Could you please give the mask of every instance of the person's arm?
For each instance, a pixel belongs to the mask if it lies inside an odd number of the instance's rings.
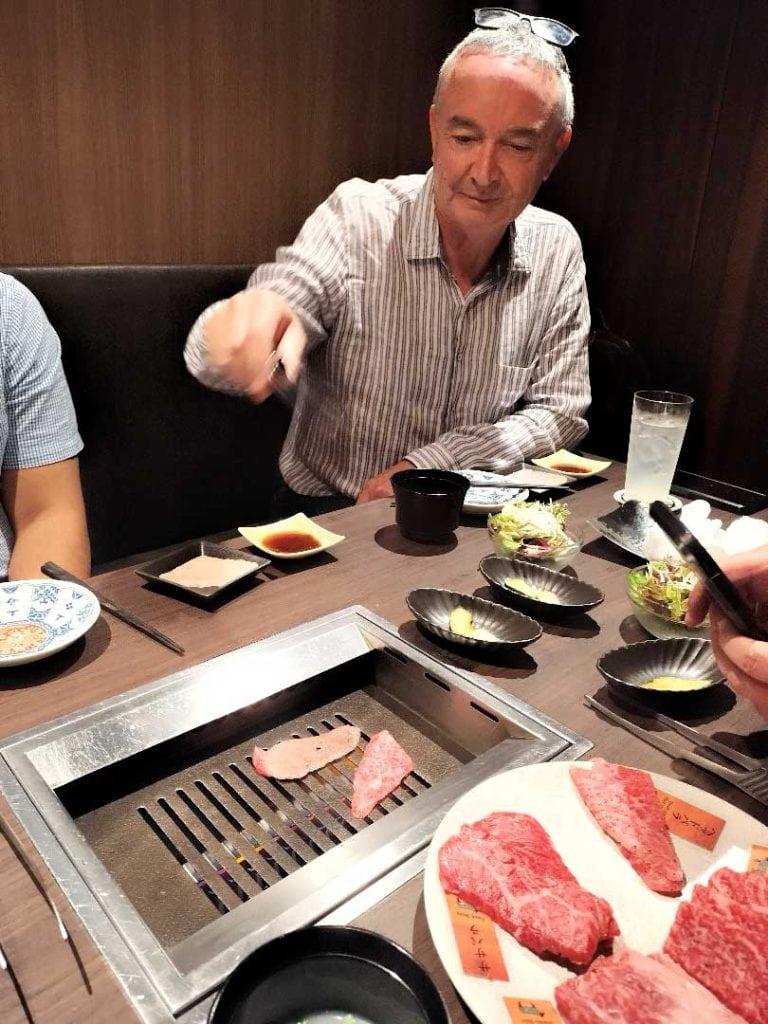
[[[218,302],[203,312],[194,325],[186,343],[184,357],[189,372],[203,384],[214,389],[245,395],[260,403],[271,394],[270,373],[273,351],[280,357],[289,380],[295,382],[300,374],[305,347],[327,337],[344,299],[347,270],[347,254],[342,202],[335,192],[307,220],[293,245],[279,249],[274,263],[259,267],[251,277],[248,288],[230,299]]]
[[[71,459],[39,467],[3,471],[0,483],[3,504],[15,533],[15,540],[8,570],[8,580],[34,578],[42,575],[40,567],[45,561],[54,561],[76,575],[87,577],[90,573],[90,550],[77,459]]]
[[[469,424],[447,432],[428,445],[404,454],[404,458],[418,468],[444,469],[478,467],[500,469],[537,455],[549,454],[558,449],[574,447],[588,430],[585,415],[590,399],[588,359],[589,309],[581,248],[575,233],[569,233],[570,249],[564,259],[561,279],[556,289],[557,295],[547,315],[547,325],[538,348],[538,355],[519,407],[512,410],[518,395],[510,395],[510,413],[494,422]]]
[[[768,719],[768,643],[753,640],[738,633],[711,599],[704,584],[700,581],[691,593],[685,621],[690,626],[698,626],[709,612],[712,646],[718,664],[735,691],[752,702],[762,715]],[[768,545],[721,561],[721,567],[753,609],[758,622],[768,626]]]

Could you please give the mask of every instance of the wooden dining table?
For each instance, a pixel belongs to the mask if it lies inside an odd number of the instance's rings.
[[[394,624],[403,639],[447,663],[486,676],[498,686],[593,741],[593,755],[678,778],[714,794],[768,824],[768,808],[704,770],[661,753],[583,705],[583,695],[606,689],[595,663],[607,651],[649,637],[635,619],[626,591],[626,573],[639,562],[586,525],[584,546],[571,565],[577,576],[603,590],[605,601],[578,619],[547,625],[537,642],[504,658],[475,657],[475,649],[445,644],[419,629],[404,598],[414,588],[435,586],[487,598],[491,596],[477,563],[492,550],[484,516],[465,517],[450,544],[426,545],[404,539],[396,525],[392,499],[384,499],[321,516],[322,524],[346,537],[333,551],[302,560],[274,562],[251,583],[238,586],[231,597],[206,606],[142,580],[131,565],[94,577],[94,587],[184,645],[182,657],[104,613],[86,636],[61,653],[29,665],[0,670],[0,737],[8,736],[347,606],[361,605]],[[15,830],[46,891],[59,907],[72,941],[62,942],[49,906],[7,843],[0,839],[0,947],[12,970],[0,970],[0,1020],[5,1024],[136,1024],[138,1019],[119,984],[2,797],[0,816]],[[432,943],[424,909],[422,879],[418,875],[362,915],[355,923],[392,937],[414,952],[435,978],[455,1024],[468,1024],[473,1018],[455,994]],[[723,686],[716,695],[690,703],[695,712],[689,723],[755,756],[768,756],[768,727],[753,708]],[[614,494],[623,482],[623,467],[615,464],[599,476],[577,482],[575,494],[567,499],[576,526],[616,508]],[[249,549],[246,540],[236,535],[225,542],[237,549]]]

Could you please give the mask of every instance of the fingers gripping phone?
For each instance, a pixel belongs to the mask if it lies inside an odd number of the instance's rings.
[[[739,633],[756,640],[768,642],[768,632],[758,624],[752,612],[738,591],[716,561],[674,513],[662,502],[657,500],[650,503],[650,515],[665,533],[684,559],[694,570],[704,583],[712,598]]]

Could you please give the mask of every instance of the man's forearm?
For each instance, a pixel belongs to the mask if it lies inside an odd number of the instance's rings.
[[[76,575],[87,578],[91,573],[90,550],[87,532],[81,518],[77,515],[63,516],[59,513],[50,512],[41,514],[30,522],[17,534],[8,569],[8,580],[36,578],[43,576],[40,566],[47,561],[54,561]]]

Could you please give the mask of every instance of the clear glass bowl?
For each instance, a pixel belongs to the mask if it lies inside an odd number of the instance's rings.
[[[494,531],[489,527],[489,535],[494,549],[497,554],[504,557],[516,558],[538,563],[557,570],[564,568],[573,560],[582,548],[584,541],[584,535],[580,528],[568,523],[565,529],[566,542],[555,549],[525,544],[515,548],[505,541],[501,534]]]
[[[667,613],[663,606],[645,601],[633,590],[628,572],[627,577],[627,593],[635,615],[638,621],[649,634],[658,639],[710,639],[710,630],[707,622],[698,627],[687,627],[683,621],[674,619]]]

